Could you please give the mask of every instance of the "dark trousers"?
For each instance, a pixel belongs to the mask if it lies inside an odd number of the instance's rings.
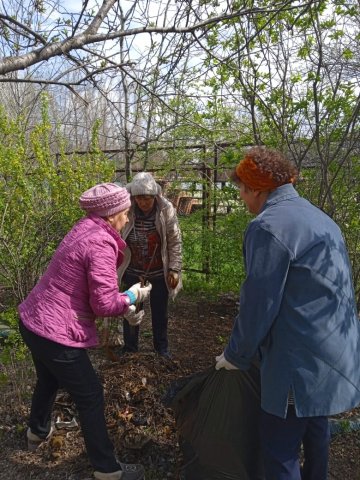
[[[30,430],[41,438],[46,438],[51,426],[51,414],[58,388],[64,388],[71,396],[77,408],[88,456],[95,470],[107,473],[116,471],[120,469],[114,454],[114,449],[108,435],[104,413],[104,399],[102,386],[85,349],[68,347],[46,339],[32,333],[20,322],[20,331],[25,343],[30,348],[37,375],[37,382],[33,393],[29,424]]]
[[[152,289],[150,293],[150,304],[152,324],[153,340],[153,344],[155,351],[161,354],[167,353],[168,349],[167,327],[168,325],[168,298],[169,296],[164,277],[160,277],[151,279]],[[139,326],[133,327],[124,318],[123,325],[124,351],[137,352],[138,350],[139,336]],[[135,283],[139,283],[139,278],[125,273],[124,280],[125,289],[128,288]]]
[[[327,480],[328,456],[330,433],[327,417],[296,417],[294,407],[290,405],[286,419],[280,418],[262,411],[260,417],[260,432],[266,480]],[[299,457],[301,445],[303,446],[304,464],[300,467]]]

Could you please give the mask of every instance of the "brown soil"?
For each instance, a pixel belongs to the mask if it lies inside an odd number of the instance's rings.
[[[114,362],[108,360],[104,348],[92,351],[91,356],[103,380],[105,395],[107,424],[114,444],[121,460],[127,462],[140,462],[146,467],[146,480],[178,480],[181,463],[181,453],[178,445],[175,425],[171,410],[164,407],[161,399],[172,381],[181,377],[204,370],[214,363],[214,357],[222,351],[230,332],[236,307],[234,298],[227,296],[211,300],[202,298],[190,299],[182,295],[170,306],[169,341],[173,357],[169,361],[152,353],[151,328],[149,319],[144,320],[141,330],[141,351],[137,354],[126,354]],[[34,453],[29,453],[25,447],[25,432],[33,379],[31,374],[28,379],[28,398],[25,402],[16,396],[17,380],[2,386],[0,410],[0,480],[88,480],[92,478],[92,470],[88,462],[80,429],[75,427],[58,429],[50,441],[45,443]],[[331,443],[329,479],[344,480],[360,480],[360,431],[335,436]],[[53,417],[66,422],[77,416],[73,404],[65,393],[59,391]],[[111,334],[110,344],[115,344],[116,334]],[[347,419],[359,412],[348,412]]]

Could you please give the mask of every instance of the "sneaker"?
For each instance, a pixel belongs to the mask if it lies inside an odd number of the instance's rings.
[[[52,435],[54,431],[54,427],[52,425],[49,433],[45,439],[40,437],[36,434],[32,433],[30,428],[29,427],[26,434],[27,438],[27,446],[28,450],[33,452],[34,451],[40,446],[40,444],[49,439]]]
[[[109,473],[104,473],[96,471],[94,473],[94,478],[98,480],[145,480],[145,472],[143,466],[139,464],[125,464],[120,462],[121,469],[115,472]]]

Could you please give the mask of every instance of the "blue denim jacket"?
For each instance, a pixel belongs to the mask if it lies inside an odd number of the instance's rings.
[[[319,416],[336,414],[354,407],[360,403],[360,326],[356,308],[350,265],[344,241],[339,227],[324,213],[299,195],[290,183],[280,187],[270,194],[261,212],[249,225],[246,231],[243,245],[247,277],[241,289],[239,312],[235,319],[232,334],[224,353],[227,360],[242,369],[247,369],[255,356],[260,353],[261,367],[262,408],[267,412],[285,418],[289,391],[293,391],[297,416]]]

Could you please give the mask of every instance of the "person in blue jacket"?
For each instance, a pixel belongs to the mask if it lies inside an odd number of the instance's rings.
[[[248,151],[235,169],[232,176],[249,211],[257,216],[251,221],[245,232],[243,251],[247,276],[241,288],[239,308],[228,344],[222,354],[216,357],[216,369],[248,369],[252,359],[258,355],[261,361],[261,400],[260,433],[266,480],[327,480],[329,429],[327,416],[341,413],[360,405],[360,331],[350,264],[343,236],[337,224],[326,214],[298,194],[293,185],[297,175],[295,167],[279,152],[261,147],[254,147]],[[305,462],[300,466],[299,455],[302,444]]]

